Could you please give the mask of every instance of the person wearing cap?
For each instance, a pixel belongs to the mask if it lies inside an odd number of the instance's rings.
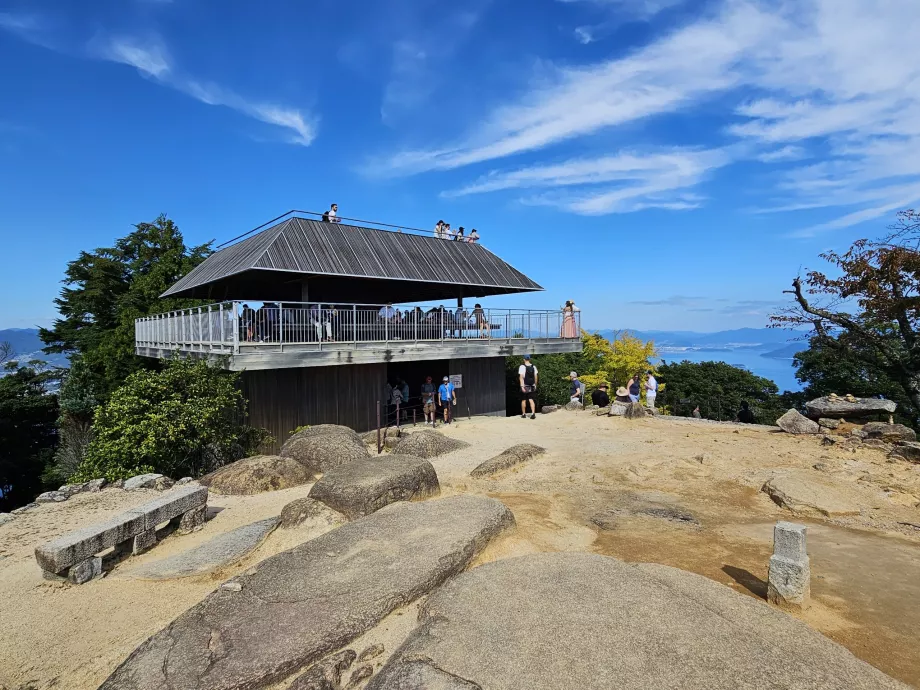
[[[438,389],[438,404],[444,407],[444,421],[447,425],[451,423],[451,404],[456,406],[456,395],[454,386],[449,380],[449,376],[444,376],[441,384]]]
[[[530,418],[535,419],[535,413],[536,407],[535,398],[538,382],[539,373],[537,367],[531,363],[531,357],[528,353],[524,358],[523,364],[518,367],[519,383],[521,391],[521,418],[527,418],[527,405],[529,400],[531,411]]]
[[[593,404],[599,407],[606,407],[611,404],[607,390],[609,385],[605,382],[603,382],[598,385],[597,389],[592,392],[591,398]]]
[[[575,402],[582,403],[582,387],[583,385],[578,379],[577,373],[575,371],[571,371],[569,377],[571,381],[570,396],[570,402]]]
[[[651,369],[646,371],[647,376],[645,384],[647,407],[654,411],[655,409],[655,403],[657,395],[658,385],[657,381]]]
[[[435,387],[431,376],[427,376],[425,382],[421,387],[421,397],[423,405],[423,411],[426,425],[435,426],[436,420],[436,416]]]

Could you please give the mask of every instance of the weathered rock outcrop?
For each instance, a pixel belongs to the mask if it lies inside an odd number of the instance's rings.
[[[318,424],[320,425],[309,426],[294,433],[289,437],[288,441],[292,441],[297,439],[339,434],[347,436],[355,439],[360,439],[359,435],[352,429],[346,426],[333,424]]]
[[[890,452],[889,457],[897,458],[901,458],[910,462],[920,464],[920,442],[900,442]]]
[[[878,439],[887,443],[908,442],[915,442],[917,439],[917,434],[913,429],[901,424],[890,424],[882,422],[869,422],[862,427],[862,429],[868,439]]]
[[[610,407],[608,413],[609,416],[625,416],[627,410],[630,404],[626,403],[618,402],[613,402]]]
[[[852,655],[849,651],[789,615],[704,577],[658,564],[635,565],[595,554],[551,553],[504,559],[475,568],[451,581],[423,603],[417,628],[368,686],[367,690],[522,688],[530,690],[589,690],[665,688],[704,688],[714,690],[761,687],[865,690],[900,689],[904,686]]]
[[[565,410],[570,411],[580,410],[584,409],[583,404],[577,401],[571,401],[566,403],[564,407]]]
[[[402,501],[422,500],[438,495],[440,491],[437,475],[431,463],[426,460],[406,455],[391,455],[354,462],[330,470],[312,487],[309,496],[351,519],[356,519],[372,513],[391,503]]]
[[[265,560],[222,586],[135,650],[101,686],[105,690],[153,690],[259,688],[290,676],[345,645],[377,624],[385,615],[431,591],[462,570],[491,539],[515,523],[511,511],[494,499],[464,495],[423,502],[395,504]]]
[[[859,514],[860,510],[858,504],[849,498],[836,486],[804,473],[793,473],[788,475],[771,479],[763,485],[762,489],[775,503],[790,510],[796,514],[833,517]]]
[[[820,418],[816,421],[822,428],[833,429],[837,429],[841,423],[841,419]]]
[[[470,446],[467,442],[447,437],[438,432],[430,430],[421,430],[402,438],[393,450],[393,455],[407,455],[425,459],[429,459]]]
[[[233,462],[218,469],[200,479],[201,484],[210,488],[213,492],[226,495],[248,495],[290,488],[310,482],[314,477],[313,472],[296,460],[278,456],[260,455]]]
[[[821,427],[815,422],[802,415],[796,409],[790,409],[776,421],[776,425],[788,433],[799,435],[800,434],[815,434],[820,433]]]
[[[628,419],[637,419],[646,417],[648,413],[645,407],[636,402],[631,402],[626,408],[623,416]]]
[[[868,417],[878,413],[891,414],[896,410],[897,405],[894,401],[871,398],[857,398],[855,402],[849,402],[842,398],[821,397],[806,403],[806,410],[807,416],[813,419],[826,418],[839,418],[858,419]]]
[[[321,502],[309,497],[305,497],[291,502],[285,505],[281,511],[280,522],[282,528],[291,528],[299,526],[308,519],[316,517],[335,518],[342,519],[340,515]]]
[[[278,523],[278,518],[270,518],[231,530],[191,549],[166,558],[122,571],[118,576],[155,580],[165,580],[204,574],[236,562],[251,552],[274,530]]]
[[[280,453],[281,457],[292,458],[314,473],[324,473],[336,467],[352,462],[368,458],[369,454],[366,446],[356,434],[352,436],[342,432],[334,431],[330,433],[317,433],[290,439],[283,445]]]
[[[557,405],[544,405],[540,410],[542,414],[548,414],[559,410],[561,406]]]
[[[507,449],[498,455],[482,463],[470,472],[471,477],[485,477],[522,463],[546,452],[545,448],[532,444],[518,444]]]

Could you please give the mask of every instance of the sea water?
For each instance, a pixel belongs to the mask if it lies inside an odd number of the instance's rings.
[[[696,363],[711,361],[722,362],[743,368],[754,374],[774,381],[781,392],[786,391],[801,391],[802,385],[795,379],[795,370],[792,359],[778,359],[761,356],[766,350],[747,348],[722,348],[714,349],[692,348],[659,348],[660,359],[670,364],[677,363],[685,360]]]

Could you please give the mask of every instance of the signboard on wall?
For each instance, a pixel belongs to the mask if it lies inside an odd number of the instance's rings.
[[[454,374],[449,376],[449,380],[453,385],[455,389],[462,389],[462,374]]]

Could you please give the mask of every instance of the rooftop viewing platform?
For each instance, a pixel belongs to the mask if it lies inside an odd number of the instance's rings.
[[[227,243],[169,289],[163,296],[214,300],[212,304],[141,318],[136,321],[136,353],[149,357],[229,355],[231,369],[263,369],[499,356],[580,351],[580,311],[562,308],[539,310],[483,307],[476,298],[539,291],[544,288],[469,237],[454,236],[439,223],[432,231],[293,210]]]
[[[164,358],[175,355],[208,356],[230,355],[230,369],[258,369],[369,363],[384,361],[411,361],[419,359],[502,356],[580,351],[580,311],[473,308],[449,309],[443,306],[400,305],[318,304],[295,302],[273,302],[229,301],[141,318],[135,322],[136,349],[139,355]]]

